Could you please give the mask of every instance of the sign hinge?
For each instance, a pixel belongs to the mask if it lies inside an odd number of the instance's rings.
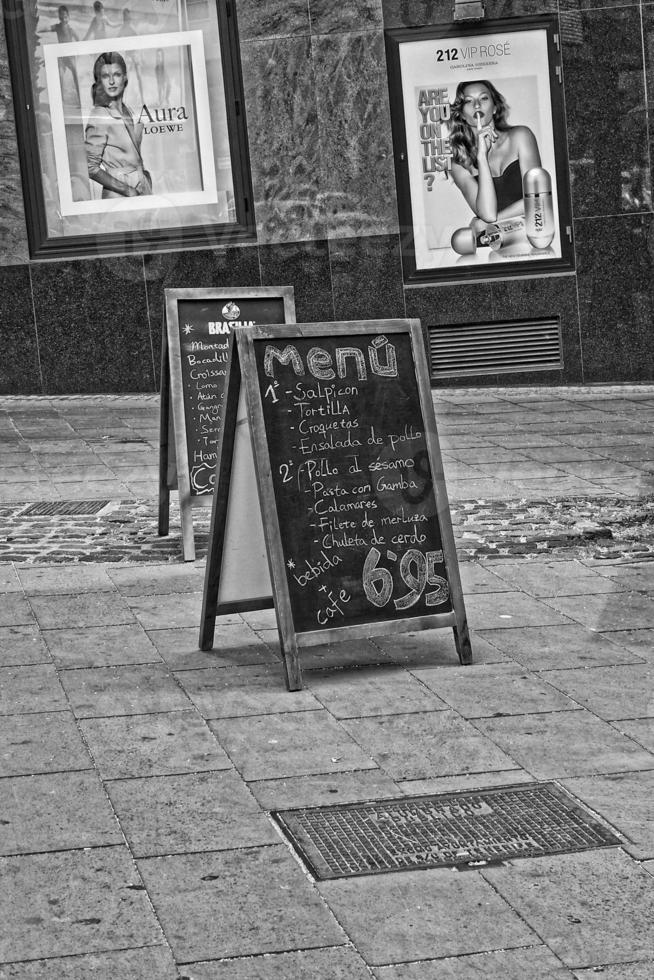
[[[563,81],[562,74],[562,70],[560,65],[557,65],[555,69],[556,75],[560,85],[562,85]]]
[[[560,34],[556,33],[553,35],[553,39],[555,46],[556,44],[557,51],[561,52],[560,51],[560,40],[559,35]]]
[[[572,229],[570,225],[567,225],[565,231],[567,236],[570,243],[572,243]]]

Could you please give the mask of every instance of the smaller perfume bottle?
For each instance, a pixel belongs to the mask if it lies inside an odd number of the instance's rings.
[[[502,219],[496,222],[488,223],[483,231],[476,235],[472,228],[468,227],[458,228],[451,237],[451,248],[460,255],[468,255],[475,254],[478,246],[489,246],[493,251],[498,251],[502,248],[525,242],[525,218],[521,215]]]
[[[529,242],[535,249],[546,249],[554,238],[555,228],[550,174],[544,168],[533,168],[525,173],[523,180],[523,196],[525,211],[526,235]]]

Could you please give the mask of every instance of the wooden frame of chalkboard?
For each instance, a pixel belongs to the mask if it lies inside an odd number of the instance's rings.
[[[452,627],[460,663],[469,664],[472,657],[420,321],[400,319],[245,327],[235,333],[228,388],[231,410],[229,427],[235,428],[236,401],[245,402],[268,566],[288,690],[301,689],[300,647],[410,630]],[[229,495],[231,445],[224,445],[218,462],[199,644],[204,651],[212,648],[216,609],[229,610],[218,602],[226,587],[223,547],[229,523],[225,501]],[[243,508],[232,520],[254,524],[255,514]]]
[[[230,337],[233,331],[247,325],[296,322],[293,286],[246,286],[230,288],[190,288],[166,289],[162,341],[160,419],[159,494],[158,534],[165,537],[169,532],[170,490],[178,489],[184,561],[195,560],[195,545],[193,527],[193,506],[211,506],[213,483],[217,457],[216,447],[223,423],[223,403],[229,367]]]

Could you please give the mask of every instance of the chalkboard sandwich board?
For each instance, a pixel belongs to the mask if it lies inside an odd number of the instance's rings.
[[[239,454],[233,442],[221,446],[207,563],[200,640],[201,649],[212,648],[216,612],[234,608],[228,596],[262,593],[267,583],[250,590],[241,564],[225,546],[245,524],[250,534],[261,524],[289,691],[302,687],[298,648],[342,639],[437,627],[452,627],[460,662],[469,664],[472,658],[421,329],[419,320],[378,320],[244,327],[234,334],[228,389],[231,421],[224,432],[248,425],[260,507],[239,507],[240,493],[233,492],[233,464],[248,453],[243,442]]]
[[[294,292],[292,286],[279,287],[190,288],[166,289],[162,350],[160,419],[159,514],[158,532],[161,537],[169,534],[170,490],[178,489],[182,529],[182,547],[184,560],[195,560],[195,549],[192,518],[192,506],[211,506],[216,465],[216,445],[224,419],[224,397],[229,365],[229,338],[234,330],[244,325],[295,322]]]

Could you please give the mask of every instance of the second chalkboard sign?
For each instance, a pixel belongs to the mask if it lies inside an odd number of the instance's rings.
[[[258,324],[295,322],[294,287],[258,287],[165,289],[165,319],[162,341],[160,440],[159,535],[167,535],[170,489],[179,489],[183,555],[186,560],[193,560],[195,556],[191,506],[211,503],[216,466],[216,448],[224,421],[224,397],[229,368],[230,336],[237,329]]]
[[[245,391],[271,582],[289,688],[301,687],[298,647],[340,638],[428,627],[452,626],[461,663],[470,663],[471,652],[419,320],[386,320],[244,328],[235,336],[240,381]],[[210,542],[207,582],[215,587],[220,575],[210,571],[215,542]],[[200,639],[204,650],[212,643],[205,630]],[[215,595],[205,595],[205,610],[211,610]]]

